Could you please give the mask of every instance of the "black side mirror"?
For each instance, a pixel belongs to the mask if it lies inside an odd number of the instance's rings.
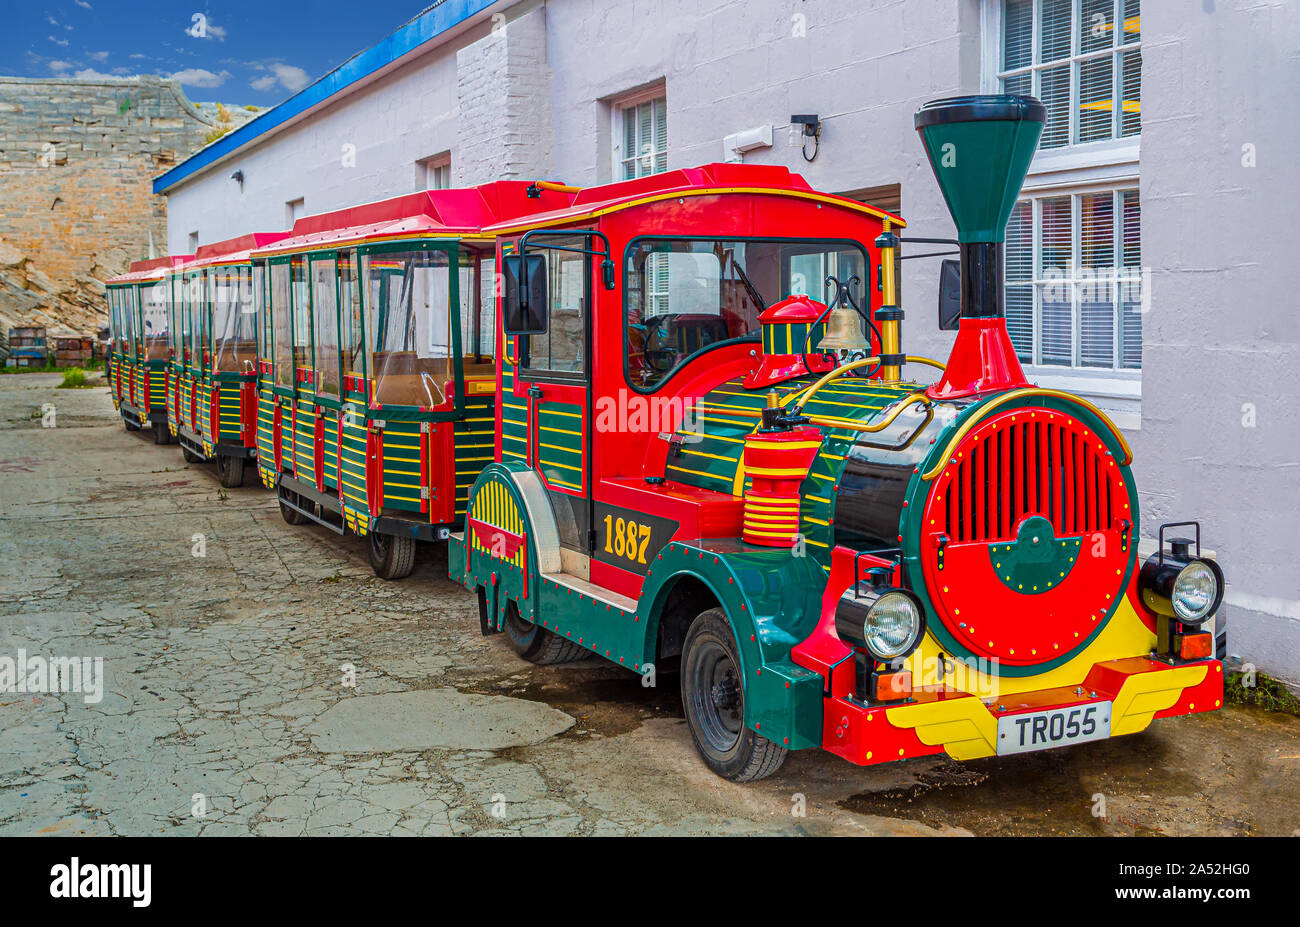
[[[941,264],[938,298],[938,326],[941,331],[958,330],[961,313],[961,287],[960,262],[956,260],[943,260]]]
[[[506,335],[525,335],[542,334],[547,331],[548,317],[547,269],[545,255],[537,253],[503,256],[504,285],[503,292],[503,328]],[[524,280],[520,280],[522,266]]]

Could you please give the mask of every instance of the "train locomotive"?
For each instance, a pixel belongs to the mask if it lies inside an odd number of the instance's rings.
[[[597,654],[657,685],[675,669],[691,738],[705,763],[722,777],[745,782],[774,773],[790,750],[821,747],[859,766],[940,753],[962,760],[1070,745],[1144,730],[1154,719],[1220,708],[1223,682],[1213,629],[1224,586],[1222,571],[1200,548],[1200,525],[1162,526],[1150,556],[1139,555],[1140,522],[1130,446],[1104,413],[1080,397],[1028,383],[1006,330],[1001,273],[1003,233],[1042,130],[1045,110],[1034,98],[998,94],[935,100],[916,113],[916,128],[959,233],[961,310],[958,334],[946,364],[902,350],[897,264],[904,223],[899,217],[814,190],[781,168],[720,164],[580,191],[563,207],[493,226],[503,282],[498,343],[496,453],[469,490],[465,527],[449,536],[449,572],[477,596],[482,632],[503,635],[523,658],[549,664]],[[909,379],[927,366],[940,371],[934,383]]]

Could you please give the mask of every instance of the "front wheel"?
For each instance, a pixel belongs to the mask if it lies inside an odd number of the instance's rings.
[[[155,445],[164,445],[170,443],[170,435],[166,422],[154,422],[151,427],[153,438]]]
[[[585,648],[544,628],[523,619],[514,600],[507,600],[503,629],[512,649],[525,660],[540,665],[552,665],[580,660],[589,655]]]
[[[188,447],[183,444],[181,446],[183,458],[187,463],[202,463],[204,458],[190,450]]]
[[[778,770],[789,751],[744,725],[745,687],[737,645],[723,609],[711,609],[698,616],[690,626],[683,645],[680,681],[682,699],[687,721],[695,747],[708,766],[717,774],[732,781],[747,782],[765,778]]]
[[[223,487],[233,488],[243,486],[246,459],[220,454],[217,457],[217,466],[219,481]]]
[[[381,578],[392,580],[404,578],[413,571],[415,558],[416,544],[415,539],[408,536],[388,535],[377,532],[372,532],[368,535],[370,560],[373,572]]]

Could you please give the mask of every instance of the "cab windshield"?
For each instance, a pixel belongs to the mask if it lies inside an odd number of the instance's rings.
[[[825,301],[824,280],[829,274],[846,281],[856,274],[862,282],[868,280],[866,251],[858,242],[640,238],[628,250],[625,265],[625,349],[627,381],[636,389],[653,390],[695,355],[723,342],[758,336],[758,315],[773,303],[797,294]],[[853,296],[861,302],[865,284],[859,284]]]

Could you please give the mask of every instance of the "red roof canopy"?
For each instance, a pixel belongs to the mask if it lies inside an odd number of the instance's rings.
[[[169,271],[193,259],[195,255],[179,255],[136,261],[131,263],[127,272],[123,274],[108,280],[105,284],[114,285],[136,283],[162,278]]]
[[[525,217],[508,217],[486,230],[493,234],[533,224],[557,224],[569,220],[629,207],[647,198],[664,198],[740,189],[813,195],[822,200],[837,201],[857,210],[865,210],[889,219],[899,226],[906,225],[901,218],[851,199],[815,191],[802,176],[782,166],[729,163],[713,163],[582,189],[562,208]]]
[[[245,262],[249,260],[249,254],[253,251],[273,244],[289,236],[289,232],[273,232],[269,233],[252,233],[199,247],[190,261],[185,264],[185,270],[221,263]]]
[[[289,236],[260,251],[259,256],[279,254],[382,239],[426,235],[464,236],[480,234],[484,227],[511,217],[521,217],[566,206],[573,199],[573,194],[551,189],[540,189],[538,197],[531,197],[526,193],[533,184],[523,181],[497,181],[473,187],[424,191],[302,218],[296,221]]]

